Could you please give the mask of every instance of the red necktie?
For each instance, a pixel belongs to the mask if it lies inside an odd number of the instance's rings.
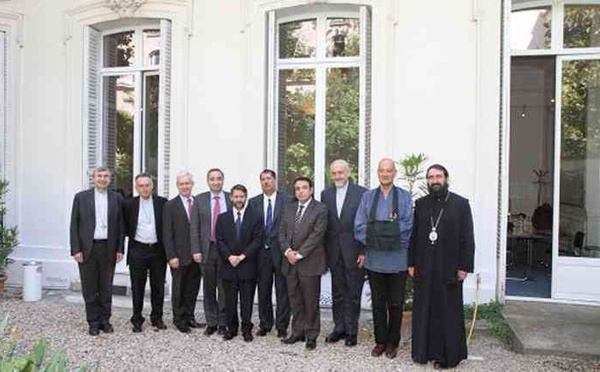
[[[216,237],[215,233],[217,220],[220,213],[220,209],[219,196],[214,196],[215,204],[213,208],[212,222],[211,231],[211,235],[212,241],[216,241]]]
[[[187,200],[187,210],[188,220],[189,220],[191,216],[192,204],[192,199],[190,196]]]

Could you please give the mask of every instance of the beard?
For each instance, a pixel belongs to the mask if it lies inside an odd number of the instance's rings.
[[[433,183],[435,184],[428,185],[428,190],[430,194],[436,198],[438,198],[442,197],[447,194],[448,188],[448,184]]]

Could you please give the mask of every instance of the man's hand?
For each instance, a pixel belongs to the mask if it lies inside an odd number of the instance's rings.
[[[365,255],[359,255],[357,261],[357,266],[358,268],[362,268],[364,266],[365,262]]]
[[[294,264],[298,261],[297,252],[290,250],[289,252],[288,250],[287,256],[286,256],[288,260],[291,265],[296,265]]]
[[[246,257],[246,255],[244,254],[242,254],[238,256],[239,258],[239,262],[243,261]]]
[[[458,279],[457,277],[458,281],[464,281],[466,278],[468,274],[467,272],[462,270],[458,270],[458,275],[457,273]]]
[[[408,267],[408,274],[411,276],[409,277],[414,277],[414,267]]]
[[[234,265],[234,267],[238,265],[240,261],[240,256],[230,255],[228,258],[228,260],[233,267]]]
[[[116,262],[120,262],[123,258],[123,253],[117,252],[116,255]]]
[[[179,266],[179,261],[176,257],[169,260],[169,264],[172,269],[177,269]]]
[[[201,253],[196,253],[194,254],[193,255],[193,260],[197,263],[201,263],[203,257]]]
[[[72,256],[75,261],[79,263],[83,263],[83,254],[84,253],[80,252],[73,255]]]

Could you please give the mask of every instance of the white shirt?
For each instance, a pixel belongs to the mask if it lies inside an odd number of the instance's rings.
[[[246,211],[246,205],[244,205],[244,207],[240,210],[239,211],[235,208],[236,207],[232,208],[232,212],[234,220],[234,224],[237,220],[238,216],[238,212],[241,212],[241,219],[242,223],[243,223],[245,211]]]
[[[139,206],[137,227],[135,237],[136,241],[147,244],[154,244],[158,242],[156,232],[155,219],[152,195],[147,199],[140,197],[139,202]]]
[[[187,215],[188,215],[188,219],[190,219],[191,208],[190,207],[188,211],[188,199],[191,199],[192,205],[193,206],[194,199],[192,195],[186,197],[180,194],[180,197]]]
[[[216,201],[214,198],[215,196],[219,196],[219,209],[220,213],[223,213],[227,211],[227,209],[226,198],[224,193],[222,190],[217,194],[212,193],[214,192],[210,192],[210,201],[211,211],[210,209],[211,221],[212,221],[213,214],[214,208]]]
[[[301,221],[309,205],[312,200],[312,197],[311,197],[303,204],[299,202],[298,205],[298,207],[296,213],[297,214],[300,209],[301,206],[303,206],[303,208],[301,212],[300,219]]]
[[[340,218],[343,206],[344,201],[346,197],[347,192],[349,183],[347,181],[346,183],[343,187],[339,188],[336,187],[336,205],[338,218]]]
[[[271,200],[272,212],[272,220],[274,219],[275,211],[275,207],[277,192],[274,192],[271,196],[267,196],[267,195],[263,193],[263,198],[264,218],[264,222],[266,225],[267,217],[268,205],[269,199]]]
[[[100,240],[104,240],[108,238],[107,231],[108,233],[108,205],[107,192],[106,190],[102,191],[95,189],[94,191],[95,213],[95,222],[94,239]]]

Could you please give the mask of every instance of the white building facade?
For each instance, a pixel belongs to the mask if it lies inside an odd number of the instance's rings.
[[[473,212],[476,242],[475,271],[480,275],[479,301],[505,300],[508,252],[515,234],[508,231],[512,180],[508,170],[511,160],[511,57],[537,55],[561,57],[561,40],[539,53],[511,49],[511,10],[550,9],[555,29],[566,5],[561,1],[514,2],[507,1],[305,0],[54,0],[50,1],[12,0],[0,2],[1,82],[2,174],[11,184],[8,223],[20,227],[20,243],[9,271],[9,283],[21,284],[21,262],[36,259],[44,263],[44,286],[66,289],[79,273],[69,254],[69,219],[73,194],[90,186],[90,170],[103,163],[116,170],[113,186],[125,194],[133,193],[133,175],[145,170],[155,175],[159,195],[176,196],[175,174],[184,169],[195,174],[194,194],[207,190],[204,180],[207,169],[218,167],[225,172],[225,189],[242,182],[254,195],[260,191],[258,175],[263,168],[277,169],[281,187],[296,174],[309,174],[315,181],[317,195],[328,184],[327,163],[340,156],[349,160],[357,183],[372,187],[377,184],[376,163],[385,155],[399,160],[409,153],[425,153],[429,163],[442,163],[450,170],[452,189],[470,200]],[[571,284],[600,278],[600,262],[559,256],[559,235],[552,235],[552,300],[600,301],[600,291],[576,292]],[[471,276],[465,287],[466,302],[474,300],[477,277]],[[589,171],[585,181],[592,192],[599,181]],[[559,208],[553,208],[555,232],[560,224]],[[546,192],[549,202],[560,199],[555,186],[552,193]],[[599,232],[591,221],[586,238]],[[583,266],[588,276],[579,275]],[[572,283],[563,288],[558,283]]]

